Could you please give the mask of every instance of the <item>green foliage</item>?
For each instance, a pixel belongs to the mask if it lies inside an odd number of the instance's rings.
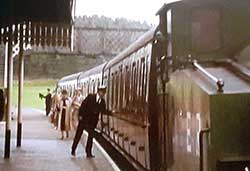
[[[41,93],[45,95],[47,94],[47,88],[49,88],[52,90],[54,90],[56,85],[56,80],[35,80],[31,81],[25,81],[24,85],[23,96],[23,107],[29,107],[41,109],[45,109],[45,101],[43,98],[42,101],[39,97],[39,93]],[[13,104],[16,108],[18,105],[18,86],[15,81],[15,83],[13,86]]]

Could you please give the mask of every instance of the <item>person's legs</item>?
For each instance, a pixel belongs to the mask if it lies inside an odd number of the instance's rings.
[[[61,140],[65,139],[64,138],[64,132],[63,134],[64,131],[62,129],[61,134]]]
[[[86,150],[87,157],[94,157],[92,154],[93,139],[93,131],[95,130],[91,129],[87,129],[88,133],[88,136],[86,148],[85,150]]]
[[[50,108],[47,104],[46,106],[46,116],[48,116],[50,112]]]
[[[84,128],[83,124],[79,123],[77,129],[74,139],[72,146],[72,150],[71,154],[74,155],[75,155],[75,151],[82,135]]]

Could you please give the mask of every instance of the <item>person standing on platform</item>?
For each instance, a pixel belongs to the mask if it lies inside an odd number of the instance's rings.
[[[70,137],[69,136],[69,132],[71,128],[71,123],[72,119],[70,109],[71,104],[71,100],[68,96],[68,94],[66,90],[62,90],[61,97],[62,95],[60,102],[60,109],[58,121],[58,128],[61,132],[61,140],[65,139],[64,138],[64,132],[66,132],[66,138]]]
[[[44,94],[39,93],[39,97],[42,99],[43,98],[45,98],[45,104],[46,116],[48,116],[51,110],[52,102],[52,94],[51,96],[50,90],[48,87],[47,90],[48,92],[46,96],[42,95]]]
[[[51,117],[51,121],[55,128],[57,129],[58,125],[58,117],[60,110],[60,94],[55,93],[53,96],[52,101],[52,112],[50,116]]]
[[[71,155],[75,156],[75,152],[78,144],[83,132],[85,129],[88,133],[88,137],[86,146],[85,151],[86,149],[86,157],[91,158],[95,156],[92,153],[93,138],[94,130],[97,125],[100,113],[105,114],[110,114],[110,112],[106,110],[106,104],[104,98],[104,96],[106,92],[106,87],[104,86],[99,86],[96,94],[89,94],[83,101],[79,109],[79,121],[74,139],[72,146],[71,153]]]
[[[76,89],[75,92],[72,102],[71,109],[72,107],[72,125],[74,129],[76,129],[78,124],[78,114],[79,108],[81,104],[82,100],[81,90],[80,89]]]

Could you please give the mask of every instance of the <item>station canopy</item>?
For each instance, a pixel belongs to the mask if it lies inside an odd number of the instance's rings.
[[[71,42],[72,24],[72,20],[73,6],[74,0],[0,0],[0,44],[8,42],[9,33],[11,33],[13,37],[13,40],[17,42],[21,34],[26,44],[36,45],[46,46],[44,45],[53,46],[61,46],[70,47]],[[20,32],[21,29],[24,32]]]

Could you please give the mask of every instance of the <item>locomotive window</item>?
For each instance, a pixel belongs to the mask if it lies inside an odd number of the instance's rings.
[[[171,9],[167,11],[167,33],[170,34],[172,33],[172,13]]]
[[[210,51],[219,49],[221,45],[220,32],[220,10],[217,8],[204,8],[202,9],[197,9],[193,11],[191,18],[191,37],[192,49],[199,52]]]
[[[172,11],[171,9],[167,11],[167,37],[168,35],[167,42],[167,54],[168,56],[172,56]]]

